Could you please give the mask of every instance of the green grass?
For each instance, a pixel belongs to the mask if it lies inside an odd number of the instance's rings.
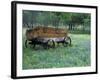
[[[91,54],[90,53],[91,49],[90,51],[90,35],[86,34],[70,34],[70,36],[72,40],[72,46],[64,47],[62,45],[58,46],[55,46],[57,47],[53,49],[51,48],[47,49],[43,49],[43,47],[41,46],[37,46],[37,49],[29,48],[25,48],[23,44],[23,69],[32,69],[47,68],[54,68],[69,67],[77,67],[90,66],[91,63],[90,58]],[[23,42],[24,44],[24,39]]]

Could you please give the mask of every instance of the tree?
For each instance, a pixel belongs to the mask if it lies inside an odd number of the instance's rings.
[[[36,26],[43,26],[47,27],[51,25],[53,27],[59,28],[57,27],[62,26],[66,26],[67,27],[68,25],[69,30],[73,30],[77,29],[79,25],[84,26],[80,29],[85,30],[86,28],[89,29],[90,28],[91,16],[89,13],[79,13],[65,12],[56,12],[42,11],[37,11],[23,10],[23,26],[26,26],[27,24],[27,27],[32,28]]]

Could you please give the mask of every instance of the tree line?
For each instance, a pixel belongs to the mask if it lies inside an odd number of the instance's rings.
[[[35,11],[27,10],[23,10],[23,27],[34,28],[32,27],[40,26],[44,26],[46,27],[51,26],[57,28],[62,27],[66,27],[70,30],[82,30],[82,31],[86,30],[90,31],[90,28],[91,24],[90,26],[91,22],[91,15],[88,13],[79,13],[65,12],[57,12],[43,11]]]

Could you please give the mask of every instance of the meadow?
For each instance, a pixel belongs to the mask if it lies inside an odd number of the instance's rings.
[[[63,47],[65,46],[62,45],[54,47],[56,48],[43,49],[43,47],[42,46],[38,46],[34,49],[35,48],[28,48],[30,47],[26,48],[24,45],[25,38],[24,40],[23,38],[23,58],[22,62],[23,60],[22,68],[25,69],[38,69],[43,68],[41,69],[46,68],[56,68],[71,67],[81,67],[90,66],[91,62],[91,54],[90,50],[91,52],[90,47],[91,45],[90,44],[91,38],[89,34],[70,34],[69,36],[71,37],[72,41],[72,46]]]

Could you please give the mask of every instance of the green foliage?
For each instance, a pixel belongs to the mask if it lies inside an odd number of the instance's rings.
[[[53,48],[46,49],[48,50],[44,49],[43,48],[42,46],[37,46],[35,49],[31,48],[25,48],[24,45],[24,38],[23,41],[23,69],[31,69],[46,68],[54,68],[69,67],[79,67],[90,66],[91,62],[90,45],[90,35],[84,34],[70,34],[70,36],[72,40],[72,46],[70,47],[71,46],[65,47],[64,48],[62,44],[61,43],[58,47],[56,44],[56,48],[52,49]]]
[[[69,30],[71,30],[75,29],[73,30],[78,29],[76,28],[80,25],[84,26],[80,28],[84,31],[86,27],[87,29],[87,26],[90,32],[90,28],[91,24],[90,26],[91,19],[91,15],[88,13],[79,13],[65,12],[56,12],[42,11],[37,11],[23,10],[23,27],[29,27],[30,28],[38,26],[44,26],[49,27],[47,26],[57,27],[58,29],[59,26],[63,26],[68,27]]]

